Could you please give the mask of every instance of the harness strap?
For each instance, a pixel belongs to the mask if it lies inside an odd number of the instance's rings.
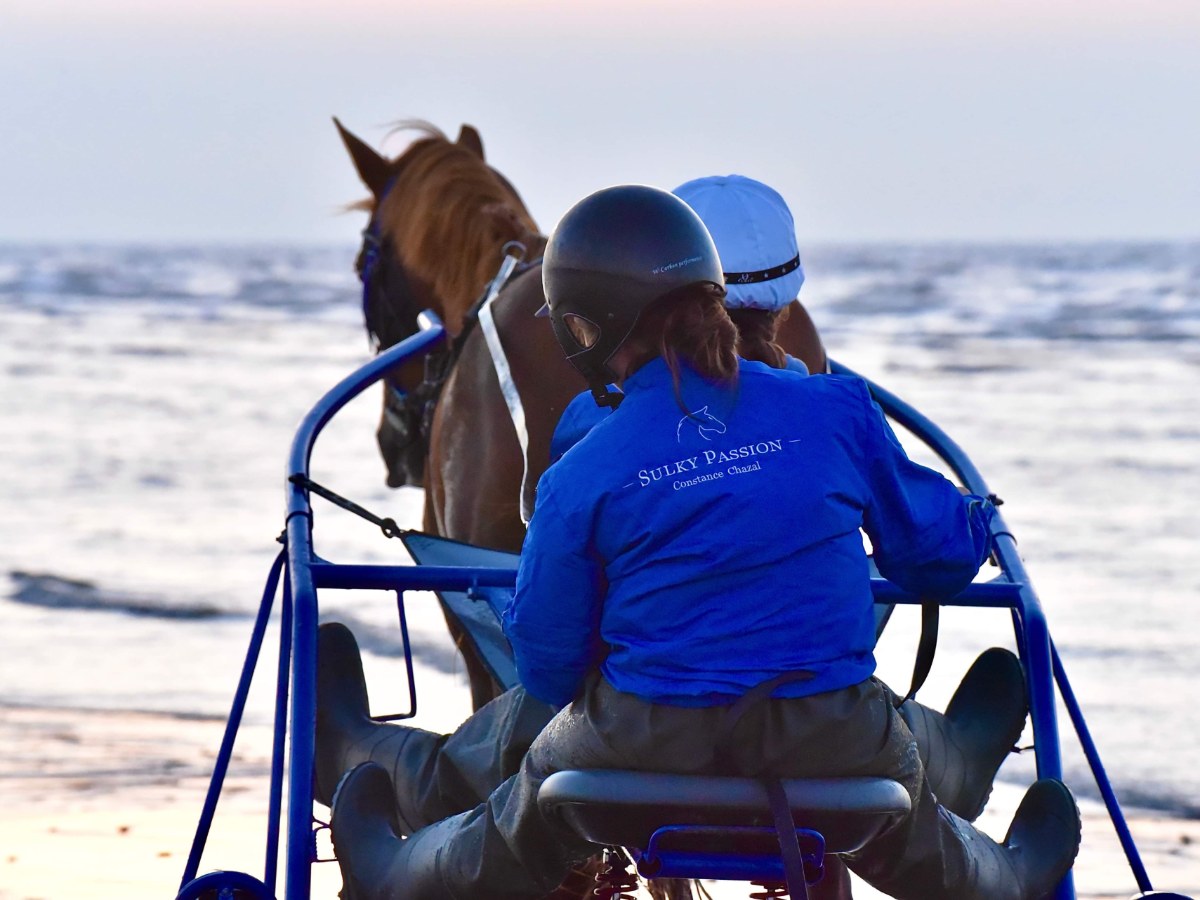
[[[524,410],[495,322],[492,307],[497,296],[516,268],[525,249],[523,245],[514,242],[505,246],[505,257],[496,276],[492,281],[478,312],[478,321],[490,353],[499,384],[500,390],[510,414],[521,451],[523,470],[520,493],[520,514],[522,522],[527,525],[532,514],[531,504],[527,503],[526,490],[529,471],[528,454],[529,439]]]
[[[929,674],[935,657],[938,638],[940,611],[940,603],[930,600],[923,600],[921,604],[921,632],[914,660],[914,667],[909,689],[903,698],[898,699],[895,705],[897,709],[907,701],[915,698],[916,694],[926,681]],[[985,498],[995,506],[1003,505],[1003,500],[993,493]],[[994,554],[989,557],[995,565]],[[993,542],[996,535],[992,535]]]
[[[914,661],[914,667],[910,687],[905,696],[897,701],[895,705],[897,709],[905,702],[914,698],[918,691],[924,684],[931,670],[935,655],[938,637],[940,606],[936,601],[925,600],[921,605],[921,632]]]
[[[795,900],[808,897],[803,862],[795,823],[782,781],[778,777],[763,778],[777,835],[789,895]],[[735,774],[730,746],[733,729],[750,708],[768,699],[781,685],[813,679],[814,673],[806,669],[780,675],[760,683],[749,690],[729,707],[719,726],[715,744],[717,769],[724,774]]]
[[[730,775],[736,774],[730,747],[733,729],[750,708],[768,699],[776,689],[785,684],[810,680],[814,677],[814,673],[807,670],[799,670],[780,675],[756,685],[730,705],[720,723],[715,740],[715,759],[719,773]]]
[[[362,287],[362,305],[365,322],[369,315],[369,305],[372,277],[378,264],[381,253],[381,246],[376,230],[375,221],[373,217],[362,233],[363,244],[360,253],[360,263],[359,276]]]
[[[800,847],[794,818],[781,780],[773,778],[765,780],[765,784],[779,844],[788,893],[792,900],[801,900],[808,897],[807,882],[804,872],[804,860]]]
[[[494,321],[489,312],[485,317],[481,312],[492,296],[494,286],[496,293],[509,281],[540,263],[541,259],[510,265],[511,251],[506,244],[506,261],[501,270],[464,315],[462,330],[443,348],[436,348],[425,355],[424,380],[409,392],[391,381],[386,382],[384,416],[395,435],[398,448],[405,449],[417,445],[420,449],[422,463],[427,452],[434,411],[442,389],[461,354],[471,332],[486,317],[485,340],[496,364],[492,341],[487,337],[488,328],[495,335],[503,366],[507,369],[507,360],[499,343]],[[504,379],[497,368],[498,379],[512,387],[513,395],[520,402],[510,373]],[[416,333],[420,327],[415,317],[408,333]],[[527,467],[527,437],[522,445]],[[403,268],[398,268],[397,275],[403,283]],[[420,478],[410,483],[420,484]]]
[[[355,502],[341,496],[299,472],[288,477],[289,482],[318,495],[346,510],[355,514],[379,527],[386,538],[399,538],[403,531],[391,517],[379,517]]]

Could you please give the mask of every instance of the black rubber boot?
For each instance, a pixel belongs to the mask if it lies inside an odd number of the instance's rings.
[[[1079,848],[1081,828],[1078,810],[1068,789],[1058,780],[1042,779],[1031,786],[1018,808],[1003,845],[999,845],[960,819],[954,825],[966,850],[967,871],[962,889],[954,894],[966,900],[1039,900],[1051,892],[1071,867]]]
[[[980,655],[965,676],[943,715],[911,700],[903,704],[900,713],[915,738],[931,789],[942,806],[967,821],[974,821],[986,805],[998,769],[1022,733],[1028,709],[1022,666],[1016,656],[1003,648],[991,648]]]
[[[341,624],[330,623],[318,629],[318,683],[314,797],[326,806],[341,774],[359,763],[371,761],[381,765],[392,779],[400,829],[404,835],[482,804],[500,784],[517,772],[532,742],[552,718],[556,710],[517,687],[507,691],[474,713],[448,736],[407,726],[371,721],[360,656],[353,635]]]
[[[361,763],[374,762],[382,766],[394,784],[424,783],[424,776],[434,763],[445,736],[397,724],[375,722],[370,718],[368,696],[357,642],[350,630],[340,623],[328,623],[320,626],[318,634],[317,714],[314,766],[314,798],[323,805],[331,805],[333,791],[344,772]],[[394,795],[402,830],[411,831],[424,824],[414,806],[420,801],[398,791]]]
[[[438,870],[438,857],[445,840],[458,830],[458,816],[421,830],[411,838],[401,839],[391,798],[392,792],[387,773],[375,763],[364,763],[347,772],[339,784],[332,802],[331,836],[343,879],[342,900],[444,900],[449,894]]]

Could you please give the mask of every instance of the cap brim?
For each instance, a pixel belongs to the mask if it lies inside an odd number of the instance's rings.
[[[535,317],[543,317],[541,318],[549,317],[550,313],[548,302],[540,307],[535,314]]]

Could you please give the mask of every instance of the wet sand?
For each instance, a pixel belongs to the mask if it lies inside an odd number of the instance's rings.
[[[136,713],[0,707],[0,787],[6,812],[0,820],[0,897],[4,900],[83,900],[87,898],[169,898],[177,894],[224,727],[224,721]],[[266,728],[246,726],[239,737],[201,870],[237,869],[262,877],[271,735]],[[320,896],[336,897],[339,881],[335,865],[318,867]]]
[[[0,823],[0,900],[78,900],[119,896],[133,900],[173,897],[178,890],[224,725],[223,721],[142,713],[0,707],[0,790],[5,801]],[[200,872],[221,868],[262,875],[271,735],[264,726],[243,727]],[[1200,823],[1127,810],[1154,888],[1200,895]],[[1102,807],[1084,803],[1084,843],[1075,877],[1081,898],[1128,898],[1137,890]],[[979,824],[991,834],[1001,838],[1022,791],[1001,783]],[[314,866],[313,898],[335,898],[341,882],[335,862]],[[712,885],[715,897],[745,897],[742,885]],[[858,900],[882,896],[861,885],[854,891]],[[321,840],[321,853],[328,853],[328,840]]]

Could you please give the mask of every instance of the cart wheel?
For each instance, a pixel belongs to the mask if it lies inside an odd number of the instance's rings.
[[[177,895],[176,900],[275,900],[274,896],[261,881],[245,873],[233,871],[216,871],[196,878],[183,887]]]

